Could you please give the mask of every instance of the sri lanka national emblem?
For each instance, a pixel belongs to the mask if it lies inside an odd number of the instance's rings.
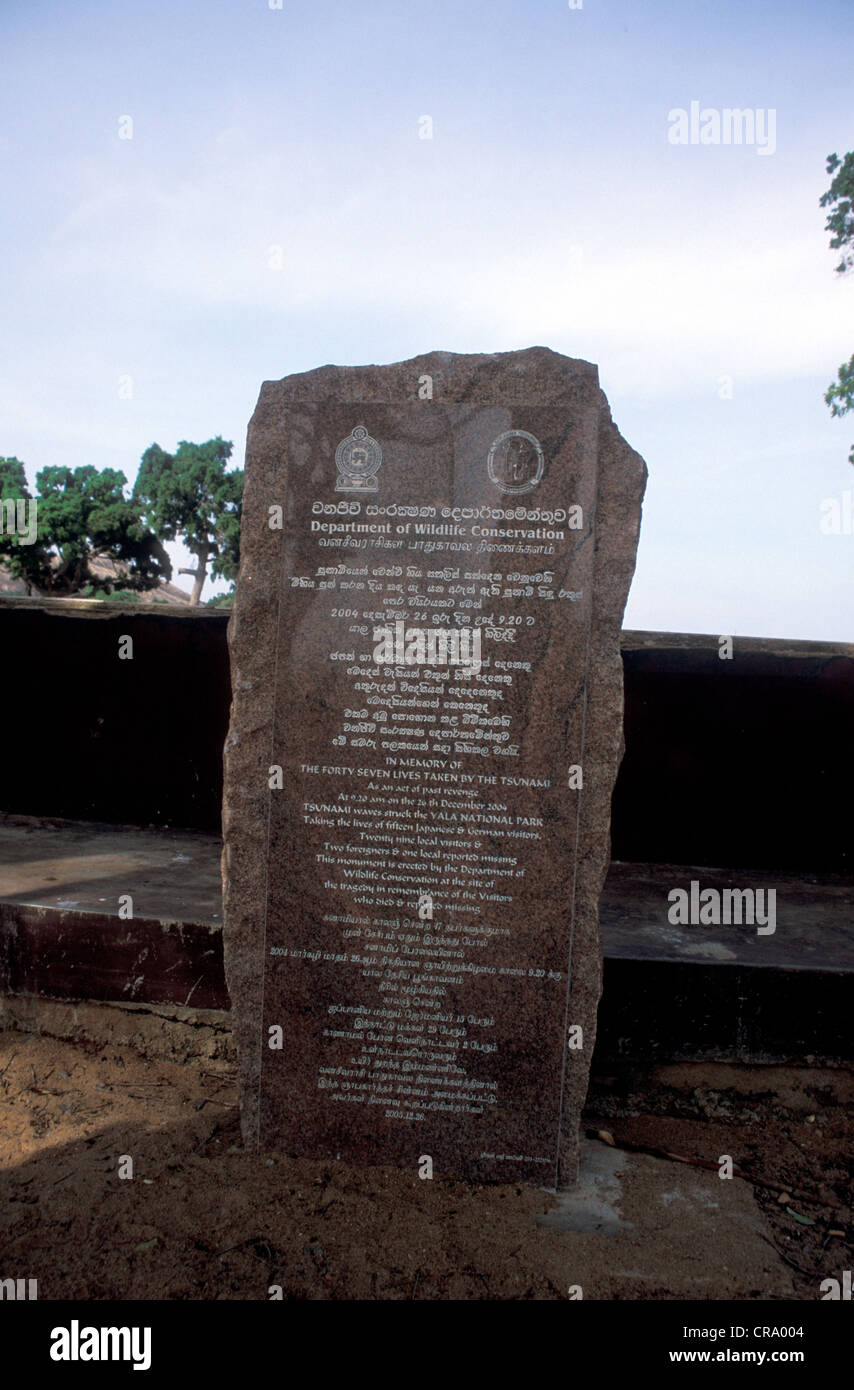
[[[374,492],[378,490],[378,482],[375,476],[382,462],[382,450],[377,441],[369,435],[367,429],[361,425],[357,425],[348,436],[339,443],[335,455],[335,461],[339,476],[336,483],[336,490],[351,492]]]

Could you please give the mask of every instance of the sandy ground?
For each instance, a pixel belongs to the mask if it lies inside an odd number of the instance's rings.
[[[854,1075],[842,1069],[694,1064],[646,1069],[639,1065],[593,1080],[586,1123],[623,1141],[710,1162],[725,1154],[768,1188],[661,1158],[631,1159],[634,1197],[621,1257],[609,1236],[561,1229],[559,1197],[516,1186],[479,1187],[392,1170],[246,1154],[239,1137],[233,1052],[226,1029],[190,1028],[192,1043],[181,1056],[181,1025],[173,1025],[165,1045],[131,1035],[56,1037],[9,1030],[0,1033],[0,1277],[38,1277],[40,1298],[260,1299],[276,1284],[290,1299],[566,1299],[573,1269],[584,1267],[584,1298],[736,1297],[817,1299],[820,1280],[852,1267],[850,1120]],[[673,1206],[674,1194],[685,1201],[685,1221],[704,1220],[701,1253],[688,1226],[682,1251],[660,1223],[645,1231],[643,1215],[659,1197]],[[122,1154],[133,1159],[133,1180],[118,1177]],[[686,1265],[694,1260],[710,1271],[705,1286]]]

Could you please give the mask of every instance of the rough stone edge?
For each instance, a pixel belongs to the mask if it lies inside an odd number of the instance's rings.
[[[433,398],[436,402],[497,404],[511,399],[519,403],[550,405],[567,400],[574,394],[567,390],[567,368],[572,367],[575,381],[591,381],[598,388],[598,370],[596,365],[579,358],[569,358],[541,345],[512,352],[466,354],[441,351],[433,351],[387,365],[340,366],[331,364],[262,384],[258,407],[337,400],[395,405],[418,401],[418,378],[426,374],[433,378]],[[525,390],[535,372],[542,373],[551,366],[553,393],[526,395]],[[519,393],[508,398],[508,368],[513,368],[513,375],[519,384]],[[469,380],[454,388],[452,380],[467,372]],[[450,394],[443,393],[444,386],[450,386]]]
[[[222,871],[223,883],[223,945],[226,982],[232,1004],[232,1021],[240,1072],[240,1117],[244,1144],[257,1148],[259,1135],[258,1085],[260,1072],[259,1037],[263,990],[263,963],[258,938],[264,923],[253,917],[253,911],[262,911],[264,887],[251,872],[258,845],[266,845],[268,837],[268,778],[273,722],[281,532],[272,530],[264,523],[272,499],[284,501],[287,479],[280,497],[275,488],[277,468],[287,457],[277,440],[276,415],[260,399],[248,427],[243,502],[243,530],[253,532],[253,558],[243,547],[234,604],[227,630],[231,674],[232,696],[229,728],[224,748],[223,829]],[[251,683],[240,675],[251,653],[257,673],[259,651],[267,652],[268,664],[260,678]]]
[[[610,829],[611,799],[624,752],[624,676],[620,642],[622,621],[634,572],[647,470],[643,458],[628,445],[613,422],[607,399],[600,389],[599,461],[594,572],[594,601],[590,640],[590,670],[597,670],[598,680],[589,682],[583,760],[584,790],[581,803],[570,991],[571,1022],[582,1024],[584,1050],[569,1053],[562,1111],[562,1129],[558,1185],[571,1186],[577,1179],[580,1138],[580,1119],[588,1090],[590,1065],[596,1036],[598,1006],[602,991],[603,958],[598,906],[610,863]],[[611,524],[614,517],[627,519],[635,516],[635,525],[624,535],[621,526]],[[595,824],[608,825],[608,836],[596,836]],[[587,978],[577,966],[587,959]],[[611,718],[609,710],[620,710],[619,718]]]

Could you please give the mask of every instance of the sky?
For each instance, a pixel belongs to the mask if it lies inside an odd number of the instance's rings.
[[[630,628],[850,642],[854,584],[854,524],[828,535],[820,527],[830,498],[854,514],[853,419],[832,419],[822,396],[854,349],[854,277],[838,277],[818,198],[827,187],[826,156],[854,148],[854,7],[849,0],[810,1],[560,0],[148,0],[142,4],[0,0],[3,78],[0,314],[6,351],[0,355],[0,454],[24,460],[31,481],[46,464],[121,468],[131,484],[146,447],[221,436],[234,442],[233,464],[243,466],[246,429],[262,382],[322,365],[394,362],[430,350],[497,352],[538,345],[596,362],[617,426],[650,468],[636,571],[624,622]],[[751,113],[741,144],[726,139],[725,109]]]

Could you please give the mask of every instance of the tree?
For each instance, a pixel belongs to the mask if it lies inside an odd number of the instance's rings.
[[[847,153],[842,161],[835,153],[827,157],[826,172],[833,177],[830,187],[821,197],[820,206],[831,209],[826,219],[825,228],[831,232],[830,248],[842,251],[840,262],[835,268],[837,274],[844,275],[854,267],[854,151]],[[837,380],[829,388],[824,398],[833,416],[842,416],[854,409],[854,354],[848,361],[839,367]],[[854,465],[854,445],[849,454],[849,461]]]
[[[32,518],[34,503],[27,482],[24,464],[14,457],[0,457],[0,561],[14,578],[24,580],[29,594],[36,587],[48,568],[48,559],[42,546],[28,534],[22,535],[18,522]],[[14,505],[14,525],[11,506],[3,503]],[[19,503],[27,504],[19,507]]]
[[[233,583],[227,591],[217,595],[207,600],[205,606],[210,608],[229,607],[233,604],[235,597],[235,586]]]
[[[151,528],[166,542],[181,539],[197,560],[196,569],[181,569],[179,573],[192,575],[195,581],[189,603],[198,606],[210,561],[212,576],[234,580],[239,562],[239,539],[242,508],[243,470],[224,471],[232,450],[232,443],[218,436],[202,445],[181,440],[174,455],[166,452],[155,442],[144,452],[133,495]]]
[[[38,545],[41,552],[41,569],[32,585],[42,593],[70,595],[87,588],[108,593],[116,587],[138,590],[150,589],[171,577],[171,563],[158,538],[145,528],[138,506],[123,494],[128,481],[122,472],[112,469],[98,470],[91,465],[72,469],[50,465],[36,475],[38,514]],[[99,574],[91,567],[98,558],[113,561],[115,573]]]

